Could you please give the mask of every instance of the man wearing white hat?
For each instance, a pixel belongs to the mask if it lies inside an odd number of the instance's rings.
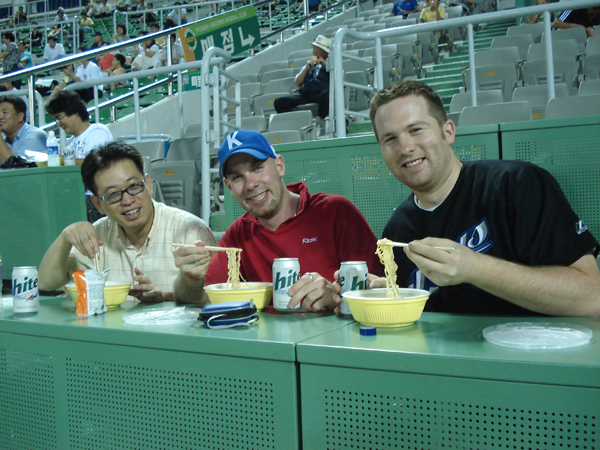
[[[326,69],[326,61],[331,50],[332,40],[325,37],[320,34],[312,44],[314,57],[306,63],[301,72],[296,76],[295,81],[296,86],[300,87],[298,94],[277,98],[273,104],[278,114],[291,111],[297,106],[310,103],[318,103],[318,115],[316,119],[317,125],[321,125],[324,118],[329,114],[329,73]]]

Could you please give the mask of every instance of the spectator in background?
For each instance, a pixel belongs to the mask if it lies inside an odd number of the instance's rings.
[[[185,57],[184,53],[183,48],[180,43],[177,42],[177,35],[174,33],[170,34],[171,48],[172,48],[171,57],[172,63],[173,65],[185,62]],[[156,68],[168,65],[167,64],[167,47],[166,45],[161,49],[159,58],[154,67]]]
[[[20,55],[20,59],[21,65],[25,68],[33,67],[32,56],[27,47],[23,41],[18,41],[17,46],[19,50]]]
[[[17,91],[20,90],[21,80],[14,80],[1,84],[5,92]],[[25,105],[29,105],[28,97],[25,95],[19,95],[18,97],[23,101]],[[25,113],[25,122],[28,123],[30,122],[30,118],[29,109],[26,108]]]
[[[52,61],[61,58],[65,56],[65,51],[63,45],[57,42],[57,36],[48,36],[48,42],[45,47],[43,57],[44,61]]]
[[[55,17],[54,22],[67,22],[68,20],[68,16],[65,14],[64,9],[63,7],[59,7],[57,10],[57,14]]]
[[[2,37],[2,41],[5,47],[5,48],[0,54],[0,59],[2,60],[4,72],[5,74],[11,72],[15,71],[20,69],[20,53],[18,48],[15,42],[15,35],[11,32],[5,32],[1,35]]]
[[[158,48],[161,49],[165,46],[166,42],[166,37],[163,36],[155,39],[156,44],[160,47]],[[158,23],[154,22],[150,24],[150,34],[156,33],[160,31],[160,26]]]
[[[124,55],[116,52],[112,61],[111,67],[110,67],[104,71],[108,74],[106,75],[113,76],[127,73],[124,67],[126,63],[126,59]],[[125,85],[125,80],[117,83],[113,82],[105,85],[105,87],[112,91],[118,87]]]
[[[420,23],[431,22],[445,19],[445,10],[443,7],[439,7],[439,0],[425,0],[428,7],[422,9],[420,17]]]
[[[112,17],[112,12],[116,9],[115,5],[114,5],[106,0],[101,0],[99,3],[94,5],[96,9],[96,13],[95,17],[99,18]]]
[[[113,43],[119,43],[130,39],[130,38],[126,33],[126,29],[125,25],[121,24],[117,24],[117,33],[113,35]]]
[[[90,31],[93,29],[94,25],[94,21],[88,16],[88,12],[85,10],[81,12],[81,15],[79,37],[80,41],[83,41],[85,32]]]
[[[139,52],[138,56],[133,60],[132,65],[132,71],[147,70],[145,69],[153,68],[158,60],[160,54],[159,51],[160,50],[154,39],[150,39],[140,44],[143,48]]]
[[[131,9],[131,7],[130,0],[118,0],[116,7],[116,9],[122,12],[130,11]]]
[[[585,28],[586,32],[588,38],[594,36],[596,26],[600,25],[600,5],[586,9],[572,10],[566,10],[554,21],[553,26],[556,29],[562,29],[582,27]]]
[[[154,7],[153,3],[148,3],[147,6],[147,12],[145,12],[142,21],[145,21],[146,24],[151,23],[157,22],[158,20],[157,16],[156,15],[153,11]]]
[[[97,64],[89,60],[84,60],[77,63],[77,68],[73,71],[73,65],[69,64],[61,69],[65,75],[65,77],[61,83],[55,88],[49,97],[45,100],[45,104],[49,105],[56,96],[68,85],[76,82],[89,81],[102,78],[105,76],[102,72]],[[87,103],[88,102],[94,99],[94,93],[93,86],[89,88],[80,89],[76,91],[80,98]],[[98,94],[99,98],[103,97],[104,85],[98,85]],[[85,47],[81,47],[79,51],[85,51]]]
[[[278,114],[279,113],[289,112],[297,106],[315,102],[318,104],[318,115],[315,121],[317,126],[321,126],[325,118],[329,112],[329,85],[330,75],[326,68],[327,59],[331,50],[332,40],[320,34],[312,44],[314,58],[308,61],[302,70],[295,78],[295,85],[300,88],[297,95],[286,96],[275,99],[274,106]]]
[[[15,156],[25,157],[25,151],[29,150],[43,153],[46,152],[46,144],[47,134],[43,131],[26,123],[25,118],[27,108],[25,103],[21,98],[14,96],[4,96],[0,98],[0,141],[0,162],[3,162],[10,157]]]
[[[402,16],[403,18],[407,18],[409,14],[416,12],[422,11],[423,8],[419,6],[417,0],[399,0],[394,3],[392,11],[388,17],[397,16]]]
[[[108,45],[108,43],[103,40],[103,37],[101,32],[96,30],[93,34],[93,41],[95,41],[91,44],[90,49],[91,50],[97,49]],[[100,63],[99,62],[99,57],[94,57],[90,59],[90,60],[96,64]]]
[[[169,13],[165,19],[165,27],[168,28],[181,25],[187,23],[186,15],[187,15],[186,9],[184,7],[180,7],[181,3],[179,2],[175,2],[175,8]]]
[[[81,12],[80,29],[80,36],[82,36],[84,32],[93,29],[94,25],[94,21],[88,16],[88,12],[84,10],[84,11]]]
[[[26,24],[27,22],[27,15],[24,11],[23,6],[19,6],[17,11],[14,13],[13,18],[13,23],[17,25],[20,24]]]
[[[32,22],[32,28],[30,33],[30,37],[25,40],[26,45],[27,44],[31,44],[32,47],[40,47],[42,44],[43,35],[40,32],[38,27],[37,26],[37,22]]]
[[[102,33],[99,31],[95,31],[93,34],[93,42],[90,47],[90,50],[99,48],[107,45],[107,42],[104,41]]]
[[[52,115],[57,124],[68,134],[74,135],[67,141],[67,145],[73,146],[75,152],[76,164],[81,165],[86,156],[94,149],[98,147],[113,141],[113,137],[110,131],[105,125],[97,123],[90,125],[89,116],[85,104],[79,95],[73,91],[67,90],[59,93],[49,104],[47,108],[48,113]],[[88,220],[93,223],[103,215],[94,206],[91,199],[92,194],[91,191],[86,191],[86,199]]]
[[[543,15],[542,14],[538,14],[536,15],[530,15],[528,18],[528,22],[531,24],[540,23],[542,20]],[[533,0],[532,2],[532,6],[543,5],[549,3],[549,0]],[[554,20],[554,13],[551,13],[551,20]]]

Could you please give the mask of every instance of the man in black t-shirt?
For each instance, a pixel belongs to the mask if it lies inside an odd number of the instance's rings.
[[[587,37],[592,37],[595,33],[595,27],[600,24],[600,7],[591,7],[591,8],[576,10],[565,10],[553,23],[553,27],[556,29],[563,29],[581,27],[585,28]]]
[[[600,272],[596,264],[599,244],[572,210],[554,178],[547,171],[528,163],[517,161],[479,161],[460,163],[451,147],[455,137],[455,126],[447,117],[439,96],[433,89],[419,82],[407,81],[387,86],[375,96],[371,104],[370,117],[387,166],[396,178],[411,189],[412,193],[394,212],[383,232],[385,238],[410,244],[405,250],[395,249],[399,285],[427,289],[431,294],[425,310],[474,314],[519,315],[541,314],[569,316],[600,316]],[[373,286],[385,286],[384,279],[374,281]],[[434,247],[453,247],[456,251],[447,251]]]

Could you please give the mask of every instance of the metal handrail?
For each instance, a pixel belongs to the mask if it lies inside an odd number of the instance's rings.
[[[334,36],[332,53],[333,57],[334,79],[334,87],[333,92],[335,136],[340,137],[346,137],[344,94],[344,77],[342,55],[342,48],[343,42],[346,37],[363,40],[374,40],[377,46],[381,46],[381,39],[423,32],[434,32],[440,30],[445,30],[467,25],[469,46],[469,64],[471,75],[469,82],[473,105],[477,106],[476,81],[475,83],[474,38],[473,26],[482,23],[489,23],[509,19],[515,19],[526,16],[538,14],[543,14],[546,35],[550,37],[551,29],[551,22],[550,13],[573,9],[582,9],[600,5],[600,0],[572,0],[567,3],[554,3],[474,15],[433,22],[388,29],[371,32],[359,32],[344,27],[338,30]],[[555,98],[552,46],[552,39],[545,39],[548,88],[548,99]],[[376,74],[382,70],[381,51],[376,53]]]

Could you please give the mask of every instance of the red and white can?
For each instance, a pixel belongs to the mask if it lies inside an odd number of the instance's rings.
[[[34,266],[13,267],[12,278],[13,308],[13,313],[32,313],[39,311],[39,298],[38,275],[37,268]]]
[[[339,282],[342,289],[341,294],[340,314],[345,315],[351,315],[351,312],[347,302],[344,298],[344,293],[350,291],[368,289],[368,269],[365,261],[349,261],[341,263],[339,275]]]

